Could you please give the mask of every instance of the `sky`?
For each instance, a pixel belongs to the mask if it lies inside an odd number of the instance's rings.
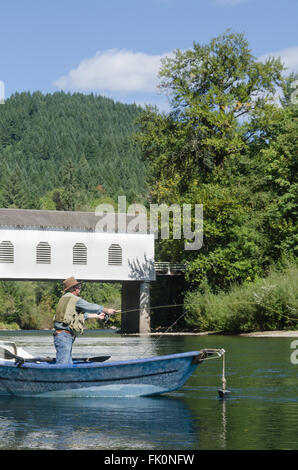
[[[40,91],[45,94],[58,91],[92,93],[104,95],[120,102],[157,105],[161,110],[167,108],[166,98],[157,89],[161,57],[170,56],[176,49],[184,50],[193,48],[193,43],[208,44],[212,38],[224,33],[229,27],[233,32],[244,33],[254,56],[261,60],[269,56],[279,56],[290,71],[298,71],[298,0],[50,0],[1,0],[0,8],[0,98],[7,98],[15,93]]]

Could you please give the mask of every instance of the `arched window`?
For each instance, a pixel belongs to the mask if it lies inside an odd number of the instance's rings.
[[[39,242],[36,249],[36,263],[39,264],[50,264],[51,262],[51,248],[48,242]]]
[[[9,241],[2,241],[0,244],[0,263],[14,263],[14,248],[13,244]]]
[[[108,265],[119,266],[123,265],[122,264],[122,249],[120,245],[118,244],[111,244],[108,251]]]
[[[76,243],[73,248],[73,264],[80,265],[87,265],[87,248],[84,243]]]

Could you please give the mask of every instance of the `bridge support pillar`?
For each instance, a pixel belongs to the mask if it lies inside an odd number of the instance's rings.
[[[122,302],[121,329],[121,333],[131,333],[148,334],[150,331],[150,283],[145,281],[124,281],[122,284]]]
[[[140,283],[140,307],[139,326],[139,330],[140,334],[148,334],[150,331],[150,283],[145,281],[144,281]]]

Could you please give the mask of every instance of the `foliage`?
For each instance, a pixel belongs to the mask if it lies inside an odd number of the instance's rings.
[[[83,283],[81,293],[80,292],[81,297],[92,303],[96,303],[100,305],[108,306],[109,308],[120,309],[121,307],[121,285],[117,283],[105,283],[91,282]],[[121,325],[121,321],[120,314],[113,314],[110,318],[106,326],[109,327],[113,326],[119,328]],[[94,320],[88,320],[85,324],[86,328],[90,329],[95,328],[103,328],[104,324],[100,321]]]
[[[297,308],[297,269],[294,264],[297,257],[298,131],[298,104],[293,102],[291,83],[297,76],[284,77],[280,60],[272,58],[263,63],[254,58],[244,35],[227,31],[206,45],[194,43],[193,48],[185,51],[177,50],[172,57],[164,59],[160,73],[160,89],[167,94],[172,109],[167,114],[150,107],[142,110],[134,105],[124,105],[100,96],[58,93],[43,96],[40,92],[15,94],[1,106],[0,123],[0,206],[11,207],[62,210],[94,210],[97,205],[107,202],[115,206],[118,196],[126,194],[128,203],[152,203],[172,205],[202,204],[204,213],[204,240],[200,250],[184,250],[184,239],[159,239],[156,243],[156,260],[183,262],[187,265],[185,292],[167,292],[166,304],[181,303],[186,292],[187,324],[189,328],[235,331],[298,327],[291,319]],[[53,313],[61,292],[61,286],[56,283],[24,283],[0,282],[0,324],[17,325],[22,328],[51,328]],[[120,306],[120,285],[85,283],[82,294],[87,300],[116,307]],[[177,310],[160,312],[153,312],[152,325],[165,327],[181,315]],[[110,320],[119,327],[119,316]],[[153,293],[153,299],[159,305],[158,295]],[[170,218],[170,228],[173,233],[173,218]],[[98,322],[92,322],[90,327],[98,327]],[[280,100],[278,104],[276,92],[278,88]]]
[[[204,240],[200,251],[185,251],[181,240],[162,240],[158,243],[157,254],[162,259],[187,263],[187,278],[191,288],[195,288],[206,279],[213,292],[226,291],[234,284],[266,275],[271,264],[282,258],[295,256],[297,240],[297,106],[287,99],[289,87],[282,74],[283,67],[278,59],[268,59],[264,64],[253,57],[243,34],[235,34],[228,31],[206,45],[194,44],[193,49],[185,51],[176,50],[174,57],[165,59],[160,73],[161,81],[160,88],[170,97],[171,111],[167,114],[159,113],[156,109],[148,108],[139,117],[140,130],[137,139],[141,146],[144,159],[149,162],[148,180],[151,186],[151,200],[160,204],[203,204],[204,218],[203,222]],[[285,93],[281,96],[283,107],[276,105],[276,87],[282,87]]]
[[[298,329],[298,294],[297,290],[298,276],[298,264],[289,264],[282,270],[276,268],[270,272],[266,278],[259,278],[253,282],[248,280],[240,286],[233,286],[228,293],[221,292],[217,294],[212,293],[207,283],[202,283],[200,289],[186,294],[185,303],[186,312],[185,321],[188,328],[203,331],[240,332],[258,331],[284,329]]]
[[[32,93],[16,93],[9,98],[1,108],[0,121],[0,206],[5,207],[32,208],[53,208],[59,210],[90,210],[89,202],[96,198],[100,200],[102,196],[112,196],[116,201],[117,195],[127,194],[132,203],[139,196],[144,197],[146,191],[145,184],[145,165],[140,159],[140,150],[130,137],[137,127],[134,122],[141,109],[134,105],[125,105],[100,96],[77,94],[66,94],[62,92],[44,95],[39,92]],[[51,200],[47,198],[51,192]]]
[[[146,192],[145,179],[145,166],[140,157],[140,150],[130,137],[137,128],[134,122],[141,109],[133,105],[125,105],[100,96],[58,93],[44,95],[40,92],[13,94],[1,107],[0,124],[0,207],[41,209],[50,210],[74,210],[93,211],[98,204],[107,203],[115,205],[118,195],[126,195],[129,203],[144,200]],[[3,327],[17,325],[21,328],[52,328],[55,307],[61,294],[61,287],[58,283],[26,282],[0,282],[0,322]],[[116,285],[90,283],[83,288],[88,300],[109,305],[120,305],[120,287]],[[120,326],[119,315],[112,318],[108,325]],[[102,323],[88,320],[87,327],[103,327]]]
[[[280,110],[279,115],[279,126],[275,136],[270,142],[267,148],[261,150],[264,178],[263,185],[272,195],[264,221],[271,241],[269,253],[271,257],[277,258],[284,253],[291,252],[297,256],[298,252],[298,232],[297,228],[298,206],[298,183],[297,179],[298,167],[298,104]]]
[[[34,283],[30,282],[21,282],[17,283],[10,281],[0,281],[0,300],[1,304],[0,321],[7,324],[16,324],[23,329],[33,328],[33,329],[41,327],[41,323],[40,316],[42,303],[37,304]],[[43,308],[43,315],[49,313]]]
[[[53,319],[58,301],[62,294],[61,283],[54,282],[0,281],[0,324],[4,328],[9,328],[13,329],[16,327],[23,329],[51,329],[53,326]],[[120,304],[120,296],[121,290],[118,284],[99,283],[92,282],[88,283],[84,283],[81,294],[83,298],[90,302],[112,307],[119,308]],[[101,328],[105,325],[97,321],[89,320],[85,324],[86,328]],[[111,326],[120,327],[120,316],[115,314],[115,318],[111,318],[107,326]]]
[[[0,322],[0,330],[19,330],[20,328],[18,324],[14,323],[11,323],[7,324],[9,323]]]
[[[245,150],[255,135],[259,135],[261,128],[255,126],[256,116],[259,124],[273,107],[270,103],[276,85],[281,85],[282,79],[281,74],[283,67],[278,59],[270,59],[264,64],[255,60],[250,51],[247,42],[242,34],[227,33],[212,40],[209,45],[200,45],[195,42],[192,50],[176,51],[174,57],[164,59],[160,73],[161,81],[160,89],[168,94],[173,109],[168,115],[162,114],[156,115],[156,110],[148,108],[139,118],[141,129],[139,138],[145,158],[150,161],[152,179],[157,178],[159,183],[178,178],[179,194],[186,193],[189,183],[196,181],[205,181],[215,169],[224,165],[227,161]]]

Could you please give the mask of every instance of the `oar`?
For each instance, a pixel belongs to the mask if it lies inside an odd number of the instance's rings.
[[[55,363],[56,359],[48,357],[42,357],[24,358],[20,356],[14,354],[8,350],[4,348],[3,347],[4,353],[4,359],[13,359],[18,363],[22,364],[26,362],[27,363],[33,363],[46,362]],[[74,358],[73,360],[81,362],[103,362],[109,359],[112,356],[106,355],[104,356],[97,356],[85,358]]]
[[[107,355],[105,356],[99,356],[84,358],[73,358],[73,361],[84,362],[103,362],[109,359],[112,356]]]
[[[5,348],[1,348],[4,350],[4,359],[13,359],[17,362],[16,363],[22,364],[26,362],[34,362],[32,363],[41,362],[55,362],[55,359],[48,357],[43,358],[39,357],[35,358],[26,358],[16,355]]]

